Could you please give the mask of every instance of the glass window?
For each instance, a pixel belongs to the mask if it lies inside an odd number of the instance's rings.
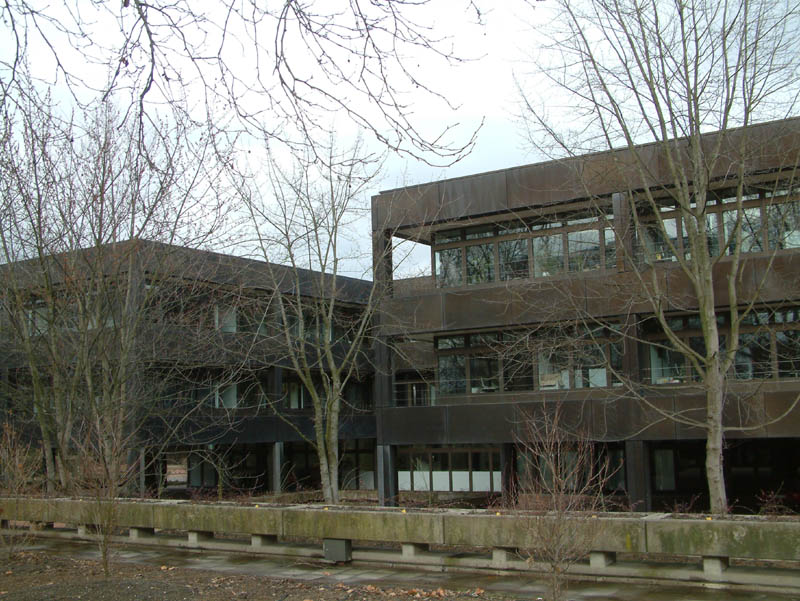
[[[465,357],[462,355],[447,355],[438,357],[438,379],[439,389],[442,394],[462,394],[466,392]]]
[[[434,244],[442,244],[461,241],[462,237],[461,237],[461,229],[450,230],[434,233]]]
[[[227,386],[220,386],[217,390],[217,407],[228,408],[235,408],[237,405],[237,387],[236,382]]]
[[[495,392],[499,389],[498,378],[498,361],[496,357],[484,357],[470,356],[470,383],[472,393],[482,393]]]
[[[675,490],[676,486],[675,477],[675,466],[674,453],[672,449],[655,449],[653,454],[654,472],[654,483],[656,491],[670,491]]]
[[[565,389],[569,388],[569,356],[567,352],[556,349],[546,351],[540,351],[538,354],[538,363],[539,389],[544,390]]]
[[[310,395],[303,385],[299,382],[284,382],[282,386],[283,391],[283,395],[290,409],[302,409],[310,405],[312,401]]]
[[[800,377],[800,330],[788,330],[776,332],[778,368],[779,377],[784,378],[796,378]]]
[[[735,374],[737,379],[771,378],[772,370],[770,343],[770,334],[766,333],[748,333],[739,335],[739,347],[736,352],[734,366]]]
[[[623,449],[608,449],[607,453],[609,472],[609,476],[606,485],[606,489],[612,491],[626,491],[626,479],[624,455]]]
[[[607,386],[607,369],[605,363],[605,356],[602,348],[592,344],[587,344],[579,348],[575,356],[575,388],[599,387],[603,387]]]
[[[436,251],[435,256],[436,265],[435,265],[437,285],[441,287],[456,286],[461,285],[463,280],[462,267],[462,248],[451,248]]]
[[[617,266],[617,255],[615,231],[611,228],[605,228],[604,233],[605,269],[610,270],[615,270]]]
[[[745,208],[741,212],[741,252],[747,253],[756,252],[763,250],[761,210],[758,206],[753,208]],[[727,254],[733,254],[735,248],[735,242],[734,233],[738,217],[740,213],[739,211],[734,210],[725,212],[723,216],[724,232],[727,245]]]
[[[466,240],[485,238],[494,236],[494,226],[479,226],[468,228],[466,230]]]
[[[767,222],[769,242],[769,249],[774,250],[800,248],[800,202],[795,201],[791,202],[778,204],[772,204],[767,207]]]
[[[663,219],[661,223],[655,222],[650,222],[643,224],[642,240],[643,244],[640,248],[640,252],[643,253],[643,259],[647,262],[652,262],[666,260],[676,261],[676,258],[670,245],[677,250],[679,244],[678,237],[677,220],[674,218]]]
[[[564,271],[563,243],[563,238],[561,234],[543,236],[533,238],[533,249],[535,272],[535,277],[545,277],[557,274]]]
[[[612,386],[621,386],[622,382],[619,378],[617,374],[622,374],[623,365],[624,343],[621,341],[617,341],[609,343],[609,348],[610,364],[613,371],[611,373]]]
[[[685,358],[683,354],[675,350],[667,347],[668,341],[660,341],[649,345],[651,380],[651,384],[664,384],[679,383],[684,375]]]
[[[598,269],[601,264],[599,230],[595,229],[581,231],[569,232],[567,236],[568,240],[569,271],[582,271]]]
[[[218,329],[223,332],[234,333],[237,331],[237,316],[236,309],[232,307],[223,307],[218,305],[215,307],[216,311],[216,324]]]
[[[466,246],[467,282],[471,284],[490,282],[494,281],[494,244],[481,244]]]
[[[503,358],[503,382],[504,390],[508,391],[533,390],[533,369],[532,358],[530,354],[526,352],[520,352],[513,355],[509,356]]]
[[[260,382],[256,381],[241,383],[242,393],[242,407],[261,407],[266,405],[266,396],[264,393],[264,388]]]
[[[709,253],[711,257],[719,256],[721,248],[720,246],[719,227],[719,213],[710,213],[705,216],[706,235]]]
[[[498,245],[499,257],[499,264],[500,280],[505,281],[517,278],[527,278],[529,274],[528,259],[528,243],[526,239],[500,241]]]
[[[437,337],[436,342],[437,349],[463,348],[465,345],[465,336],[450,336],[448,337]]]

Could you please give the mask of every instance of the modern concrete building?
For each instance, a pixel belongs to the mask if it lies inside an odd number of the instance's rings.
[[[488,497],[513,489],[519,461],[514,446],[527,413],[559,406],[576,434],[588,437],[619,467],[608,487],[627,496],[638,510],[684,503],[705,492],[704,431],[691,423],[704,420],[704,392],[696,361],[676,348],[675,339],[699,353],[703,348],[697,289],[691,282],[690,226],[676,205],[674,183],[663,147],[653,145],[519,167],[381,192],[371,201],[376,282],[388,290],[378,314],[379,338],[363,355],[363,368],[348,389],[341,429],[341,487],[376,490],[381,502],[392,503],[400,492],[469,492]],[[320,482],[314,450],[302,438],[312,432],[306,393],[276,341],[286,324],[277,319],[268,299],[304,287],[304,296],[313,299],[319,275],[308,271],[296,281],[280,265],[139,241],[121,244],[118,252],[136,272],[131,279],[150,307],[148,323],[139,328],[142,367],[175,383],[159,389],[159,402],[178,409],[200,405],[207,408],[182,423],[178,436],[164,450],[166,476],[172,484],[190,488],[216,486],[219,474],[205,450],[222,448],[234,485],[262,490],[313,488]],[[800,194],[796,175],[800,153],[800,118],[704,136],[704,144],[723,141],[716,162],[710,167],[708,202],[689,207],[702,217],[713,271],[710,279],[722,347],[735,334],[740,344],[726,381],[726,476],[731,502],[755,509],[760,490],[800,493],[800,348]],[[430,247],[430,277],[394,279],[391,248],[401,238]],[[3,346],[3,384],[7,399],[25,393],[21,349],[16,343]],[[337,289],[343,311],[358,314],[373,283],[340,277]],[[25,325],[47,331],[47,317],[33,293]],[[656,317],[653,301],[664,309],[663,320]]]
[[[389,249],[397,237],[430,246],[431,277],[393,281],[390,255],[376,265],[376,276],[393,289],[383,312],[387,350],[377,378],[377,441],[382,499],[410,489],[501,491],[515,474],[514,441],[520,429],[521,412],[559,404],[577,433],[590,437],[620,467],[609,486],[625,493],[639,510],[690,502],[698,494],[697,508],[705,503],[704,432],[690,423],[704,420],[705,393],[694,362],[677,348],[664,326],[691,350],[704,349],[689,244],[689,227],[676,203],[675,178],[667,158],[690,164],[685,141],[671,141],[672,158],[657,144],[541,163],[385,191],[372,198],[375,248]],[[690,210],[703,216],[713,271],[710,279],[723,351],[730,333],[738,331],[739,347],[725,383],[727,436],[724,460],[730,502],[752,508],[760,491],[800,492],[800,407],[793,406],[800,393],[800,198],[797,175],[800,152],[800,118],[703,136],[705,146],[722,142],[715,164],[709,166],[707,203],[692,202]],[[654,302],[664,309],[664,323],[655,317]],[[682,182],[692,196],[694,181]]]
[[[86,435],[80,423],[89,410],[89,374],[113,406],[107,415],[126,422],[125,446],[140,446],[148,457],[142,457],[148,488],[216,488],[223,467],[225,486],[257,491],[318,487],[319,475],[315,454],[307,441],[314,436],[308,393],[292,368],[283,323],[276,308],[278,295],[285,295],[284,310],[295,342],[299,311],[305,311],[323,294],[337,295],[333,332],[327,332],[334,353],[350,345],[351,316],[358,316],[372,283],[346,277],[331,278],[322,274],[248,259],[143,240],[129,241],[0,266],[3,312],[0,316],[0,409],[40,439],[47,429],[55,456],[58,452],[57,435],[69,427],[61,452],[70,454]],[[374,487],[375,418],[372,409],[372,367],[367,355],[361,352],[357,374],[346,385],[341,420],[343,487]],[[308,319],[303,323],[311,355],[321,328],[320,320]]]

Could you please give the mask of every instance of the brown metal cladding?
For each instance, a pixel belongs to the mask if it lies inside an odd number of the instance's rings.
[[[435,183],[382,192],[373,198],[373,206],[379,208],[372,226],[393,229],[460,219],[466,216],[548,206],[588,197],[672,184],[661,144],[654,143],[637,147],[635,157],[626,149],[608,151],[442,181]],[[711,167],[711,178],[725,178],[736,172],[737,163],[745,156],[745,168],[748,173],[796,167],[800,161],[800,117],[726,131],[718,159]],[[717,142],[719,132],[704,135],[704,143],[709,147]],[[670,142],[672,149],[681,148],[680,140]]]

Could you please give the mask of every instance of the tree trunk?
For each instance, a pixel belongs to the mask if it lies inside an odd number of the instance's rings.
[[[53,455],[53,451],[49,436],[43,434],[42,441],[42,450],[44,455],[46,472],[46,491],[48,495],[55,493],[55,484],[57,476],[55,463]]]
[[[728,508],[723,467],[723,448],[724,436],[722,422],[724,391],[724,377],[718,372],[713,374],[708,373],[707,392],[707,428],[706,451],[706,473],[708,485],[710,509],[712,514],[724,514],[728,512]]]

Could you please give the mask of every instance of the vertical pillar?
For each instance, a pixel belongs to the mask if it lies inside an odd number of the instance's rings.
[[[145,448],[140,448],[139,455],[139,471],[138,475],[139,483],[139,492],[140,498],[144,498],[146,493],[146,452]],[[153,467],[155,468],[155,463]]]
[[[727,557],[703,557],[703,573],[706,580],[713,581],[723,581],[723,573],[728,569],[729,561]]]
[[[501,445],[501,453],[500,457],[501,463],[501,479],[502,501],[505,506],[511,506],[515,501],[514,496],[514,492],[517,488],[515,464],[515,452],[514,445],[510,443],[505,443]]]
[[[270,400],[274,403],[280,401],[283,394],[283,369],[279,366],[273,366],[271,372],[272,370],[270,385]]]
[[[626,194],[622,193],[612,193],[612,204],[617,247],[618,262],[619,269],[626,269],[633,257],[634,225],[631,218],[631,207]]]
[[[376,483],[378,491],[378,498],[380,506],[396,506],[397,502],[398,488],[396,458],[396,447],[392,445],[380,445],[376,445],[377,465],[377,478]]]
[[[282,487],[284,456],[284,442],[274,442],[272,449],[272,457],[271,484],[270,488],[273,493],[280,493]]]
[[[633,507],[637,511],[648,511],[652,509],[650,464],[648,449],[646,443],[640,440],[630,440],[625,442],[625,461],[626,483],[628,494]]]

